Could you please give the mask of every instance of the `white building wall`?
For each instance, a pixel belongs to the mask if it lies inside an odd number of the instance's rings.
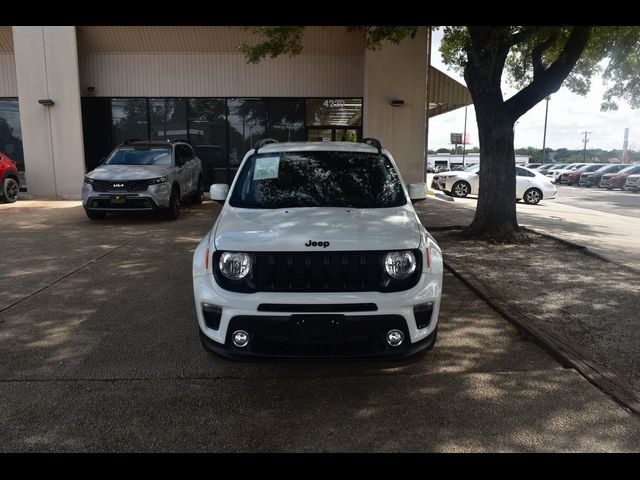
[[[25,169],[29,193],[35,196],[80,199],[84,169],[83,138],[78,70],[78,62],[75,27],[71,26],[13,26],[16,71],[25,161]],[[56,103],[51,106],[40,105],[38,99],[51,99]]]
[[[363,97],[363,55],[326,54],[302,55],[291,58],[287,56],[266,59],[257,64],[248,64],[243,54],[213,53],[92,53],[80,55],[80,76],[83,95],[87,94],[87,87],[93,87],[95,96],[125,97],[129,96],[152,97],[156,96],[193,97]]]
[[[398,46],[386,41],[382,49],[374,51],[370,50],[365,52],[365,61],[363,131],[364,136],[378,138],[385,148],[389,149],[400,167],[405,182],[424,182],[426,173],[425,164],[426,92],[428,42],[426,28],[420,28],[414,39],[401,41]],[[393,107],[390,102],[395,99],[404,100],[404,105],[400,107]]]

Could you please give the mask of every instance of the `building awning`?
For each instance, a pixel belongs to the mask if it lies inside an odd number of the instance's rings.
[[[429,64],[427,93],[428,107],[428,116],[429,118],[463,107],[470,105],[473,103],[469,90],[463,85]]]

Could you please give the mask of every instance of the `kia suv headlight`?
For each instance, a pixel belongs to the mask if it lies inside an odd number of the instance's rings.
[[[402,251],[400,252],[390,252],[385,255],[384,264],[385,270],[393,279],[407,279],[416,269],[416,259],[413,253],[409,251]]]
[[[167,181],[167,176],[162,176],[148,181],[149,185],[152,185],[166,183]]]
[[[84,183],[88,184],[93,185],[94,181],[93,179],[86,176],[84,178]]]
[[[251,260],[249,255],[245,253],[233,252],[226,252],[221,254],[219,262],[219,270],[225,277],[231,280],[239,280],[247,276],[251,268]]]

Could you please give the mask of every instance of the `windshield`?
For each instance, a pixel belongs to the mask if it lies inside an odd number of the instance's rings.
[[[636,173],[640,172],[640,166],[636,165],[631,165],[629,166],[628,166],[619,171],[618,173],[622,174],[623,173],[627,173],[631,172],[632,173]],[[634,171],[638,168],[638,172]]]
[[[479,165],[478,164],[474,164],[465,168],[463,171],[471,173],[477,173],[479,169]]]
[[[113,152],[104,162],[105,165],[171,165],[171,147],[122,147]]]
[[[348,152],[330,152],[288,152],[258,155],[249,158],[238,175],[229,203],[234,207],[249,208],[338,207],[371,208],[396,207],[406,204],[406,198],[397,172],[386,156],[376,154]]]

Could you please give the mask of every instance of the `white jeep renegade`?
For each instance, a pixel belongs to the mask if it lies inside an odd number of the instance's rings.
[[[333,357],[406,356],[434,346],[441,295],[443,263],[440,248],[420,222],[411,203],[426,198],[426,184],[412,184],[405,188],[392,156],[374,139],[366,139],[360,144],[346,142],[288,143],[263,141],[247,153],[231,186],[215,184],[210,187],[211,198],[224,204],[215,224],[196,248],[193,261],[193,280],[195,304],[202,343],[206,350],[232,357]]]

